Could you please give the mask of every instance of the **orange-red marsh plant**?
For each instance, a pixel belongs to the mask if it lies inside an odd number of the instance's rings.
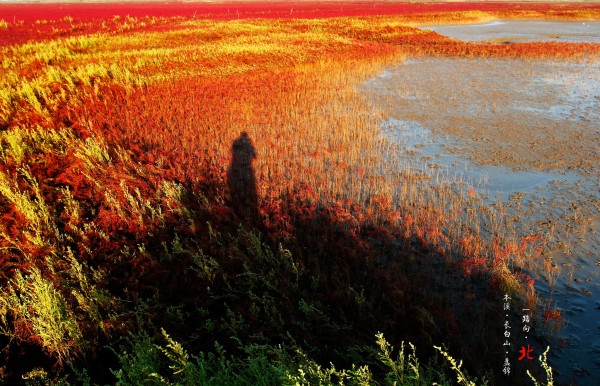
[[[427,176],[399,169],[393,158],[394,147],[377,136],[378,113],[368,109],[354,89],[360,82],[409,55],[528,56],[568,57],[598,54],[598,45],[519,45],[466,44],[408,26],[394,16],[348,18],[271,20],[107,19],[104,29],[82,35],[77,28],[48,36],[41,42],[6,44],[0,49],[0,287],[0,329],[6,342],[14,342],[1,373],[18,379],[22,372],[72,361],[91,369],[102,383],[112,376],[96,357],[115,364],[114,350],[104,349],[132,331],[168,329],[196,350],[211,350],[216,339],[235,351],[234,336],[240,344],[266,343],[302,344],[323,362],[351,360],[340,351],[365,345],[379,329],[393,340],[411,338],[431,353],[433,344],[443,340],[481,371],[485,360],[498,359],[495,350],[480,354],[501,326],[486,326],[502,311],[491,304],[501,291],[517,288],[506,265],[535,247],[497,237],[487,244],[478,224],[483,214],[473,193],[458,193],[427,183]],[[477,326],[462,326],[461,313],[480,309]],[[233,189],[240,181],[251,182],[251,188]],[[462,291],[481,295],[464,302]],[[479,326],[491,335],[470,333]],[[240,199],[238,191],[244,191],[253,199]],[[240,202],[257,208],[240,209]]]

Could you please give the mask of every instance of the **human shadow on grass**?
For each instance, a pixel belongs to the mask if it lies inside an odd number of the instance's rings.
[[[252,163],[257,157],[256,150],[250,137],[246,132],[242,132],[240,136],[233,142],[231,154],[231,163],[227,172],[227,184],[229,189],[230,203],[233,209],[241,218],[250,219],[256,219],[258,211],[258,198],[256,178],[254,169]]]
[[[503,332],[502,293],[486,271],[465,276],[459,264],[437,252],[435,246],[407,237],[400,225],[361,220],[355,214],[367,210],[357,205],[341,205],[308,197],[308,186],[278,196],[277,203],[259,200],[252,161],[258,156],[248,134],[242,133],[232,146],[232,161],[227,173],[227,180],[207,180],[200,184],[184,181],[184,192],[178,209],[165,212],[161,221],[137,223],[135,217],[121,225],[106,221],[106,230],[112,232],[109,239],[90,239],[88,247],[95,251],[94,269],[107,273],[98,287],[107,297],[115,299],[115,311],[106,312],[107,333],[100,332],[95,326],[96,320],[87,320],[84,339],[95,343],[77,360],[98,383],[109,383],[120,364],[116,357],[122,345],[137,335],[146,334],[159,342],[163,328],[190,353],[215,352],[215,341],[232,355],[245,355],[241,348],[255,344],[284,345],[292,350],[298,347],[325,366],[334,363],[339,369],[378,362],[365,347],[374,347],[375,334],[380,331],[398,349],[401,341],[415,343],[419,358],[434,357],[433,345],[445,344],[451,356],[464,361],[470,374],[501,367],[503,358],[501,338]],[[228,190],[229,198],[209,194]],[[29,364],[37,362],[30,350]],[[383,369],[372,369],[381,378]],[[206,175],[220,175],[217,169]],[[149,182],[142,191],[153,187]]]
[[[216,341],[230,353],[243,355],[239,348],[254,344],[282,344],[286,347],[299,348],[324,365],[334,363],[337,368],[349,368],[354,364],[376,363],[367,347],[374,347],[375,334],[381,331],[397,349],[401,341],[414,343],[422,362],[437,355],[433,347],[444,345],[454,358],[463,360],[469,374],[481,374],[493,369],[500,385],[503,379],[497,370],[504,358],[502,342],[503,334],[502,291],[491,274],[482,269],[467,275],[462,268],[460,255],[450,259],[440,254],[435,246],[413,239],[407,240],[401,227],[390,223],[377,225],[369,221],[350,221],[353,212],[365,210],[359,206],[349,207],[307,199],[301,189],[281,196],[278,205],[264,205],[256,210],[263,222],[248,221],[247,205],[255,198],[244,184],[233,185],[246,206],[228,208],[213,202],[208,205],[197,200],[202,194],[191,187],[186,209],[196,226],[192,231],[175,221],[166,231],[178,236],[167,258],[152,259],[149,266],[132,271],[128,292],[153,303],[152,312],[144,317],[150,326],[161,326],[193,353],[213,351]],[[234,148],[241,159],[234,160],[229,174],[237,181],[256,183],[248,174],[254,152],[250,142],[242,134]],[[519,384],[521,374],[508,378],[512,384]]]

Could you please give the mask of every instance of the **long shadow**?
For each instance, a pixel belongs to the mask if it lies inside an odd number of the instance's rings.
[[[191,186],[186,207],[198,227],[191,230],[175,218],[160,233],[162,237],[146,241],[150,251],[164,250],[164,239],[178,238],[177,252],[171,250],[169,258],[159,256],[150,260],[145,269],[129,268],[130,278],[118,278],[118,285],[126,281],[128,293],[153,305],[144,316],[148,323],[144,328],[164,328],[193,353],[212,351],[216,341],[231,353],[239,353],[240,345],[265,344],[299,347],[324,366],[333,363],[338,367],[348,368],[354,363],[371,363],[375,372],[379,371],[367,347],[374,347],[375,334],[380,331],[398,350],[400,342],[410,342],[416,345],[421,362],[435,355],[434,345],[445,345],[451,356],[464,362],[469,374],[480,374],[493,369],[496,384],[518,385],[527,380],[522,372],[507,378],[500,373],[504,356],[502,342],[503,337],[502,292],[493,282],[493,278],[484,271],[466,276],[459,265],[438,254],[433,247],[414,240],[405,240],[402,231],[391,226],[378,226],[368,222],[353,224],[347,223],[349,211],[324,202],[311,202],[305,199],[301,191],[282,195],[278,213],[266,213],[267,209],[257,207],[256,184],[251,163],[257,155],[247,135],[242,134],[231,147],[234,158],[228,173],[232,207],[226,216],[222,207],[201,204],[196,197],[203,195]],[[258,227],[248,217],[260,210],[262,216],[281,219]]]
[[[119,301],[117,317],[108,320],[113,327],[104,335],[92,327],[86,330],[86,338],[95,344],[79,362],[88,369],[90,376],[102,383],[110,383],[114,375],[108,369],[119,369],[114,348],[133,334],[144,333],[160,339],[162,327],[193,354],[215,351],[215,341],[234,354],[240,354],[240,345],[265,344],[299,347],[327,367],[331,362],[348,369],[352,363],[371,364],[376,362],[365,347],[374,347],[375,335],[380,330],[397,349],[401,341],[415,343],[420,358],[434,356],[433,345],[447,344],[449,353],[469,365],[469,369],[480,374],[488,368],[500,372],[504,356],[502,344],[503,335],[502,293],[485,272],[464,277],[458,265],[435,253],[435,248],[406,238],[398,227],[347,220],[365,208],[341,208],[329,203],[308,200],[302,189],[281,196],[277,204],[259,202],[253,164],[257,156],[253,143],[245,132],[232,144],[232,161],[227,173],[226,188],[222,180],[206,180],[202,186],[186,181],[181,210],[165,211],[164,220],[135,227],[135,221],[112,230],[110,243],[99,237],[88,242],[98,258],[94,266],[106,273],[101,289]],[[228,206],[223,206],[220,198],[208,193],[228,189]],[[497,377],[497,384],[517,384],[524,379]],[[124,245],[134,251],[124,258]],[[29,351],[30,364],[39,352]],[[261,218],[270,218],[263,223],[257,221],[259,211]]]
[[[258,197],[255,173],[253,168],[252,163],[257,157],[256,151],[251,139],[246,132],[242,132],[240,136],[233,142],[231,154],[231,163],[227,173],[227,183],[229,190],[229,202],[234,211],[242,218],[249,219],[256,219],[258,211]]]

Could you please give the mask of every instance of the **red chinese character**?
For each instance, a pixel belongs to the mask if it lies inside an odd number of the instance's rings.
[[[530,348],[530,347],[529,343],[527,346],[527,350],[523,345],[520,351],[521,356],[517,359],[520,361],[524,359],[525,357],[529,360],[535,359],[529,355],[534,351]]]

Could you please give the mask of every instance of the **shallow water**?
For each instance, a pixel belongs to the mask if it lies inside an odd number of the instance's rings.
[[[537,189],[545,187],[551,183],[559,181],[573,183],[582,179],[576,173],[552,173],[537,171],[513,171],[503,166],[479,165],[446,149],[452,146],[460,144],[458,140],[448,135],[437,135],[416,121],[399,120],[394,118],[389,118],[381,123],[382,131],[387,139],[396,144],[400,144],[410,153],[419,153],[422,159],[431,161],[424,165],[434,169],[440,169],[448,177],[463,181],[472,182],[473,185],[484,187],[490,204],[497,198],[508,199],[510,195],[519,192],[533,192]]]
[[[574,22],[548,21],[523,21],[505,20],[479,24],[430,26],[423,26],[419,28],[432,30],[442,35],[466,41],[481,41],[488,40],[506,42],[535,42],[544,41],[567,42],[593,42],[600,43],[600,21]]]
[[[542,270],[535,279],[541,308],[548,304],[560,309],[565,319],[565,326],[546,341],[536,341],[537,349],[550,345],[549,361],[559,382],[575,381],[580,385],[595,385],[600,374],[600,225],[600,61],[586,63],[483,59],[431,59],[410,60],[399,66],[390,68],[363,84],[360,90],[387,117],[380,122],[382,136],[399,147],[404,156],[430,166],[433,173],[445,173],[466,181],[483,182],[490,199],[497,196],[504,200],[520,234],[543,233],[552,228],[552,239],[543,258],[552,260],[560,271],[554,288],[549,287],[549,276]],[[543,259],[531,265],[543,268]],[[544,329],[541,323],[537,327],[539,334]],[[521,197],[516,203],[510,198]]]
[[[371,79],[362,86],[374,103],[384,105],[390,118],[403,122],[402,136],[412,134],[412,141],[436,134],[446,136],[443,141],[446,149],[478,164],[502,166],[515,170],[531,168],[561,174],[573,171],[588,175],[600,173],[600,94],[600,61],[581,63],[485,59],[438,59],[409,60],[401,66],[387,69],[379,76]],[[492,153],[481,150],[493,146]]]

